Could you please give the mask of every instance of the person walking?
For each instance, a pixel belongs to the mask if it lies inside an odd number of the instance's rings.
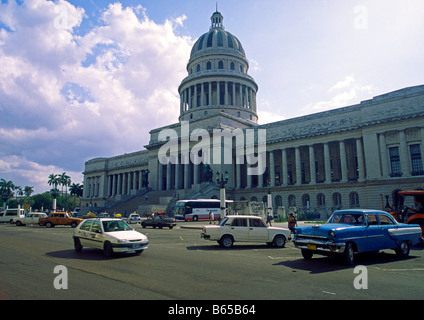
[[[288,223],[288,227],[293,234],[294,228],[296,225],[297,227],[297,222],[295,217],[291,212],[289,215]]]

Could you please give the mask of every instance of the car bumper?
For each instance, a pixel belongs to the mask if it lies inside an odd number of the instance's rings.
[[[344,243],[340,243],[334,242],[330,240],[328,241],[324,241],[309,239],[294,239],[293,242],[296,248],[325,253],[344,253],[346,244]]]
[[[133,243],[130,243],[112,244],[113,251],[116,252],[122,252],[133,251],[144,250],[148,248],[149,242],[137,242]]]
[[[206,240],[210,240],[210,235],[204,234],[206,233],[201,233],[201,238],[204,238]]]

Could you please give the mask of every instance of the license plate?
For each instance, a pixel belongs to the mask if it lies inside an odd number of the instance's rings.
[[[138,248],[142,246],[139,244],[133,244],[133,248]]]
[[[307,244],[307,249],[312,250],[317,250],[317,249],[316,245],[312,244]]]

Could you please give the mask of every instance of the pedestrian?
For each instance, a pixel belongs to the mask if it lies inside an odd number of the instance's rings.
[[[271,222],[273,218],[271,212],[271,210],[269,210],[267,216],[267,224],[270,226],[272,226]]]
[[[214,215],[212,211],[210,211],[209,216],[209,220],[210,220],[209,224],[215,224],[214,219]]]
[[[297,226],[297,222],[295,217],[291,212],[289,215],[288,223],[288,227],[293,234],[294,227]]]

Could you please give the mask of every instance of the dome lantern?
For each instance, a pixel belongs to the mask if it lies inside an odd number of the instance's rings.
[[[215,12],[214,12],[211,18],[211,27],[210,29],[216,28],[220,28],[224,29],[223,22],[223,17],[221,13],[217,11]]]

